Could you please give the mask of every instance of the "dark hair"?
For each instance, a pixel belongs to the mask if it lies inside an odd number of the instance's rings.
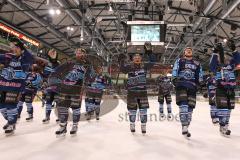
[[[133,57],[138,56],[142,57],[142,55],[138,53],[135,53],[133,56]]]
[[[186,47],[184,50],[185,53],[185,50],[189,49],[194,50],[190,47]]]
[[[42,69],[38,64],[33,64],[32,67],[32,71],[34,72],[41,73]]]
[[[18,47],[22,50],[25,50],[24,43],[19,39],[15,37],[14,37],[10,39],[10,42],[14,43],[14,45]]]
[[[85,49],[83,48],[78,48],[75,50],[75,54],[77,50],[81,50],[81,52],[84,52],[86,54],[87,53]]]

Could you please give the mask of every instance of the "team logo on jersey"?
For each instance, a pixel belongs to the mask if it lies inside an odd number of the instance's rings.
[[[7,68],[4,68],[2,71],[1,75],[4,79],[8,80],[12,80],[14,77],[15,73],[13,69],[14,68],[9,68],[11,67]]]
[[[194,69],[196,69],[196,65],[192,64],[185,64],[185,68],[190,69],[196,70]]]
[[[145,73],[146,72],[142,69],[134,72],[136,76],[137,75],[140,75]]]
[[[74,70],[67,74],[66,79],[72,81],[78,81],[79,79],[83,79],[84,77],[83,73],[80,71],[78,71],[74,69]]]
[[[21,62],[17,62],[11,61],[13,62],[10,62],[9,66],[14,67],[20,67],[21,66]]]
[[[183,75],[184,79],[191,80],[189,79],[194,79],[194,72],[192,72],[192,71],[187,69],[186,71],[185,69]]]

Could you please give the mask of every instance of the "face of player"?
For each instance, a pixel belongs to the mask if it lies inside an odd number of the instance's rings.
[[[102,67],[98,67],[97,69],[97,73],[100,74],[104,71],[103,70]]]
[[[192,49],[188,48],[186,50],[185,48],[184,56],[187,58],[192,58],[193,52],[192,54]]]
[[[16,43],[10,43],[10,47],[12,52],[18,57],[21,56],[22,52],[22,50],[18,47],[14,44]]]
[[[80,60],[83,59],[86,55],[86,54],[82,49],[78,49],[75,51],[76,57],[79,61]]]
[[[136,64],[141,64],[142,62],[142,57],[139,55],[135,55],[133,58],[133,63]]]
[[[57,52],[55,50],[51,50],[48,52],[48,56],[52,59],[56,59],[57,57]]]

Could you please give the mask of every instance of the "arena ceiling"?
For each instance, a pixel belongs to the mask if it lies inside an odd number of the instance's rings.
[[[83,46],[105,58],[112,54],[122,53],[124,49],[122,44],[126,38],[125,28],[126,22],[131,16],[135,20],[163,20],[168,24],[167,29],[167,33],[165,46],[165,50],[161,57],[161,62],[171,64],[182,52],[186,46],[193,46],[195,51],[195,56],[203,62],[208,62],[205,60],[210,58],[210,50],[217,41],[222,41],[226,39],[232,38],[237,41],[239,47],[240,45],[240,0],[147,0],[90,0],[86,1],[80,0],[0,0],[0,18],[2,22],[20,30],[38,40],[47,47],[55,48],[68,55],[72,55],[76,47]],[[52,16],[48,13],[50,8],[61,9],[61,14]],[[109,10],[110,5],[113,11]]]

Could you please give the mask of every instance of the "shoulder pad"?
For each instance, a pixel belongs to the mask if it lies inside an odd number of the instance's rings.
[[[181,62],[185,62],[185,59],[183,58],[178,58],[177,61]]]
[[[194,60],[193,61],[195,65],[200,65],[200,63],[198,61]]]
[[[14,56],[14,54],[12,53],[5,53],[5,56],[10,58]]]

